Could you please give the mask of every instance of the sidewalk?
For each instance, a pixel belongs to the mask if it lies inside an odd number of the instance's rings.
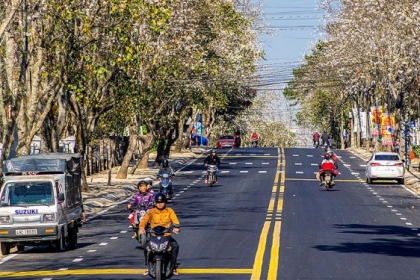
[[[405,185],[407,187],[413,191],[416,194],[420,196],[420,172],[417,170],[412,169],[414,168],[410,168],[413,170],[406,170],[404,177]],[[360,148],[348,148],[347,151],[349,151],[366,161],[370,158],[372,152],[368,152],[364,149]]]

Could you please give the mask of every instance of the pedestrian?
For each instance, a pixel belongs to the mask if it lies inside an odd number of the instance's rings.
[[[104,146],[103,151],[103,157],[104,165],[104,169],[108,169],[108,150],[106,146]]]
[[[399,152],[400,148],[398,139],[397,138],[394,142],[394,152],[395,152],[399,154]]]

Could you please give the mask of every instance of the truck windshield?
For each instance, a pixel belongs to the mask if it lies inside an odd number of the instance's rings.
[[[53,187],[51,182],[45,181],[35,182],[14,182],[6,183],[1,194],[0,207],[11,206],[21,206],[44,205],[50,205],[54,204]]]

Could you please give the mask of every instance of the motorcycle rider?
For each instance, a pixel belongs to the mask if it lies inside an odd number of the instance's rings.
[[[145,227],[149,222],[151,228],[158,226],[162,226],[166,228],[173,226],[173,232],[177,234],[180,232],[180,223],[176,214],[172,208],[166,206],[167,200],[164,194],[158,193],[155,197],[155,207],[146,213],[139,226],[139,234],[145,234]],[[171,252],[172,256],[172,263],[174,264],[173,275],[178,275],[177,269],[177,258],[179,250],[179,246],[175,239],[171,236],[169,242],[172,248]],[[148,261],[148,251],[144,249],[144,253],[146,261],[146,266]],[[146,270],[143,275],[148,275],[148,270]],[[165,235],[171,235],[170,233],[166,233]],[[146,248],[148,247],[146,244]]]
[[[217,169],[216,170],[216,184],[218,180],[218,172],[219,172],[218,168],[220,164],[220,158],[217,156],[216,151],[217,150],[212,149],[210,153],[211,154],[207,156],[204,162],[205,167],[206,166],[211,165],[216,165]],[[210,174],[207,174],[207,176],[205,180],[205,183],[209,182],[208,181],[208,175]]]
[[[325,131],[327,130],[324,130],[322,135],[321,138],[322,142],[322,146],[326,145],[324,144],[326,143],[329,148],[329,136],[327,132]]]
[[[331,185],[335,185],[335,178],[338,173],[334,160],[332,159],[331,158],[329,153],[325,153],[324,155],[324,159],[321,163],[319,167],[320,168],[319,172],[320,178],[320,186],[324,185],[323,184],[324,179],[325,171],[331,171],[332,177]]]
[[[137,185],[138,191],[132,197],[127,206],[128,209],[132,209],[132,207],[140,206],[141,204],[145,205],[147,210],[149,210],[153,208],[154,201],[154,197],[153,193],[149,191],[147,182],[143,180],[141,180]],[[134,216],[132,212],[129,217],[133,230],[133,234],[132,238],[136,238],[137,233],[136,231],[136,227],[135,225],[139,223],[137,215],[135,215]],[[134,217],[134,220],[132,216],[130,220],[130,216],[133,215]]]
[[[159,177],[163,174],[166,173],[170,175],[170,176],[174,176],[174,172],[172,168],[169,166],[169,162],[167,158],[163,159],[161,166],[159,169],[157,176]],[[172,196],[173,192],[172,185],[171,183],[169,191],[171,194]],[[159,191],[161,191],[160,188]]]
[[[317,141],[319,145],[319,143],[320,135],[318,131],[314,131],[316,132],[313,134],[313,143],[314,147],[316,144]]]
[[[255,141],[257,147],[258,145],[259,136],[254,130],[253,133],[251,135],[251,141],[253,142]]]

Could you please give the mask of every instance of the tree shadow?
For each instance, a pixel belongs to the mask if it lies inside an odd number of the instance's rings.
[[[319,245],[312,247],[322,251],[332,251],[342,253],[358,253],[363,254],[368,253],[375,254],[379,254],[391,256],[416,257],[420,256],[420,241],[417,236],[412,232],[417,232],[410,228],[398,226],[378,226],[355,224],[350,224],[344,225],[336,224],[335,227],[343,229],[342,233],[348,234],[371,235],[375,237],[370,240],[370,242],[345,242],[335,245]]]

